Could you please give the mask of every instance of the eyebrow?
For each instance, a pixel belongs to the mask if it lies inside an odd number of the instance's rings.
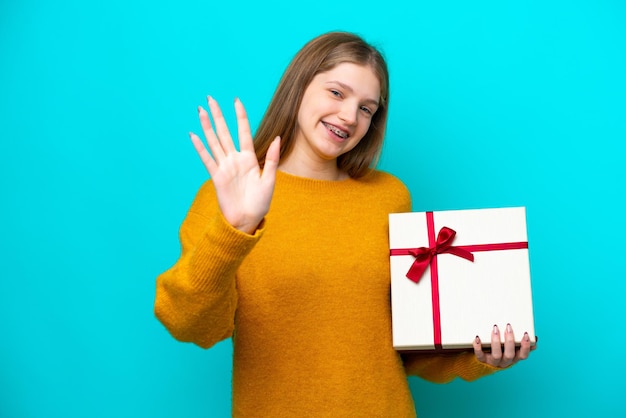
[[[350,86],[340,81],[335,80],[331,80],[326,83],[332,84],[336,84],[343,88],[351,93],[355,92],[354,91]],[[378,108],[379,104],[378,100],[372,99],[365,99],[365,102],[368,103],[375,105]]]

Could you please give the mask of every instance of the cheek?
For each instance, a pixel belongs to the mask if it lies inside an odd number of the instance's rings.
[[[372,119],[368,118],[361,121],[359,121],[358,133],[358,141],[355,137],[355,142],[353,146],[356,146],[366,135],[369,131],[371,126]]]
[[[317,113],[314,104],[316,103],[310,99],[305,97],[302,102],[298,111],[297,116],[297,123],[301,126],[303,126],[311,122],[311,121]]]
[[[372,119],[370,118],[363,118],[363,119],[359,121],[359,131],[362,133],[361,136],[365,136],[365,135],[369,130],[371,126]]]
[[[356,146],[365,137],[368,132],[370,124],[368,123],[361,126],[359,126],[358,135],[357,135],[353,138],[353,142],[352,147]]]
[[[295,128],[296,132],[299,132],[302,128],[306,128],[307,126],[308,120],[305,113],[303,111],[299,111],[296,118],[296,124]]]

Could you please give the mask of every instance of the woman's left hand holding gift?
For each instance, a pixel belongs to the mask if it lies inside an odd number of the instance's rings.
[[[480,337],[476,337],[473,344],[474,352],[478,360],[495,367],[504,368],[508,367],[521,360],[527,359],[531,351],[535,349],[537,345],[532,345],[528,333],[525,333],[521,341],[520,347],[516,347],[513,330],[510,324],[507,324],[504,334],[504,342],[502,345],[501,333],[497,325],[494,325],[491,335],[491,352],[483,351]]]

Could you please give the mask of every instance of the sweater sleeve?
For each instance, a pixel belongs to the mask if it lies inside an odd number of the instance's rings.
[[[154,310],[157,317],[176,340],[194,343],[204,348],[208,348],[220,341],[231,336],[234,329],[234,318],[237,305],[236,273],[240,265],[259,239],[263,232],[263,222],[252,236],[234,229],[223,217],[219,208],[212,183],[208,180],[200,189],[180,229],[181,255],[175,264],[157,278]]]
[[[502,369],[480,362],[476,357],[473,352],[456,352],[452,353],[404,353],[401,355],[407,375],[416,375],[426,380],[436,383],[447,383],[458,377],[467,381],[472,381],[484,376],[492,374],[497,371]]]

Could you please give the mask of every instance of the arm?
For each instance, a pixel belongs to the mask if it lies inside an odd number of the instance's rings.
[[[436,383],[447,383],[457,377],[467,381],[471,381],[509,367],[519,361],[528,358],[529,354],[537,345],[531,347],[530,339],[526,333],[522,339],[520,347],[516,348],[513,330],[509,323],[504,333],[504,344],[501,343],[500,331],[495,325],[491,334],[491,351],[487,353],[483,351],[480,339],[477,336],[473,343],[473,352],[445,353],[406,353],[401,355],[408,375],[416,375]]]
[[[263,219],[268,211],[274,188],[275,176],[279,158],[280,138],[276,138],[267,152],[264,170],[261,172],[255,153],[247,115],[239,99],[235,101],[240,146],[241,150],[236,149],[219,106],[213,99],[208,98],[208,104],[216,126],[214,130],[207,111],[199,107],[199,118],[209,147],[210,153],[200,138],[192,132],[190,136],[195,148],[211,177],[211,182],[207,182],[200,190],[180,230],[182,253],[177,263],[158,278],[155,306],[155,314],[176,339],[190,341],[207,348],[233,334],[237,298],[235,274],[237,270],[262,233]]]
[[[459,352],[457,353],[408,353],[402,354],[402,357],[407,375],[415,375],[432,382],[437,383],[447,383],[458,377],[467,381],[471,381],[496,372],[498,368],[479,361],[473,353],[469,352]]]
[[[182,341],[192,342],[202,347],[207,348],[232,335],[237,299],[235,277],[238,267],[262,234],[262,229],[257,230],[252,236],[234,229],[223,217],[218,209],[214,191],[211,182],[207,182],[199,191],[189,212],[180,229],[180,238],[182,249],[181,257],[173,266],[158,277],[155,304],[155,315],[175,338]]]

